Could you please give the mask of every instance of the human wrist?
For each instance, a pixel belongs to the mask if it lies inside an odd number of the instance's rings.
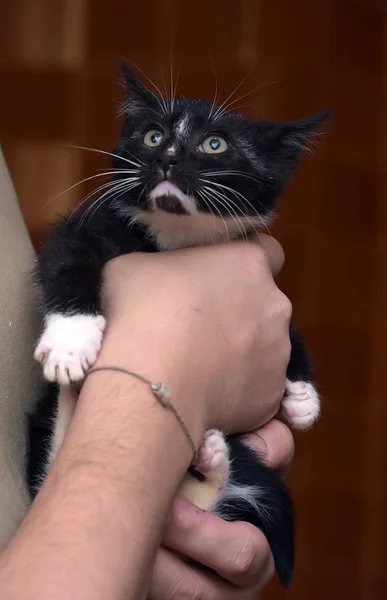
[[[201,372],[195,365],[195,358],[190,350],[189,343],[189,330],[181,323],[160,324],[157,320],[153,321],[144,319],[140,317],[129,323],[124,319],[113,319],[108,326],[101,351],[95,365],[97,367],[112,365],[128,369],[148,378],[153,382],[164,382],[171,392],[173,404],[190,420],[193,428],[192,434],[201,436],[195,441],[200,442],[203,431],[211,426],[211,412],[207,391],[206,374]],[[147,387],[146,382],[138,381],[135,376],[123,374],[117,374],[116,380],[122,382],[126,380],[125,385],[133,385],[134,380],[143,389]]]

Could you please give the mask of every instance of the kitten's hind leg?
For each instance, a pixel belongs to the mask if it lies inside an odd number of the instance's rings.
[[[281,414],[291,427],[298,429],[308,429],[318,419],[320,412],[320,401],[317,391],[312,383],[300,380],[294,382],[287,379],[286,384],[286,392],[281,407]]]
[[[50,383],[45,390],[34,411],[29,417],[28,458],[26,468],[27,481],[32,499],[37,494],[46,476],[48,471],[60,448],[72,418],[79,392],[75,388],[68,386],[58,386]]]
[[[177,494],[185,497],[197,506],[205,510],[211,510],[219,498],[224,492],[228,484],[230,467],[229,454],[228,447],[224,435],[219,430],[211,429],[206,432],[199,448],[195,467],[188,472],[183,481]]]
[[[51,465],[55,458],[62,444],[72,419],[79,393],[77,389],[71,386],[60,386],[58,395],[57,406],[57,410],[55,422],[53,430],[50,450],[47,462],[47,470]]]
[[[282,401],[281,410],[281,414],[286,421],[295,429],[307,429],[318,419],[320,412],[320,401],[319,396],[312,379],[310,364],[303,342],[298,336],[293,326],[290,327],[291,350],[291,354],[287,372],[286,388],[285,395]]]

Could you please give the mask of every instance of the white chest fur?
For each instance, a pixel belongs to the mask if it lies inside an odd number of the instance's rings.
[[[149,194],[152,210],[146,211],[131,208],[126,215],[130,217],[131,223],[139,222],[147,226],[150,233],[155,239],[160,250],[173,250],[181,248],[219,243],[241,237],[266,224],[266,219],[261,217],[243,217],[236,214],[229,217],[224,217],[217,208],[217,213],[208,214],[199,211],[194,197],[184,193],[172,182],[165,180],[157,185]],[[178,199],[187,214],[174,214],[160,209],[157,204],[157,198],[170,195]]]
[[[252,230],[252,228],[262,226],[262,221],[252,218],[247,219],[242,217],[238,219],[224,218],[198,212],[187,215],[174,215],[155,208],[152,212],[139,211],[131,218],[131,222],[140,222],[146,225],[161,250],[171,250],[193,246],[213,244],[237,238]]]

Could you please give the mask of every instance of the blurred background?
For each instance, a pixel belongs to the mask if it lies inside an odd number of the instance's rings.
[[[236,108],[255,118],[296,119],[333,106],[335,119],[312,157],[305,157],[294,181],[281,201],[280,214],[273,231],[286,248],[287,262],[280,283],[293,302],[295,318],[313,354],[324,403],[323,416],[313,431],[297,436],[296,458],[289,481],[298,507],[298,554],[295,584],[286,598],[301,600],[341,598],[376,600],[387,597],[387,482],[386,381],[387,287],[386,282],[387,224],[387,3],[383,0],[199,0],[193,3],[155,0],[133,3],[121,0],[2,0],[0,8],[0,138],[33,241],[38,248],[54,215],[70,209],[92,186],[82,185],[51,201],[57,194],[107,165],[104,155],[66,147],[72,145],[111,150],[120,123],[116,112],[124,96],[117,77],[121,56],[132,60],[162,89],[169,84],[171,38],[174,75],[180,70],[178,94],[213,99],[215,88],[214,70],[223,101],[250,72],[234,96]],[[263,596],[266,600],[286,597],[275,581]]]

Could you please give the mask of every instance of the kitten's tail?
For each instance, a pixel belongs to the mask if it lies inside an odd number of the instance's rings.
[[[289,587],[293,577],[295,554],[294,544],[295,514],[294,506],[288,490],[281,478],[275,473],[262,464],[254,451],[244,445],[239,437],[231,436],[226,439],[230,449],[231,469],[231,478],[227,490],[217,504],[214,512],[226,520],[235,521],[246,521],[259,528],[265,535],[272,551],[277,572],[280,579],[285,588]]]

